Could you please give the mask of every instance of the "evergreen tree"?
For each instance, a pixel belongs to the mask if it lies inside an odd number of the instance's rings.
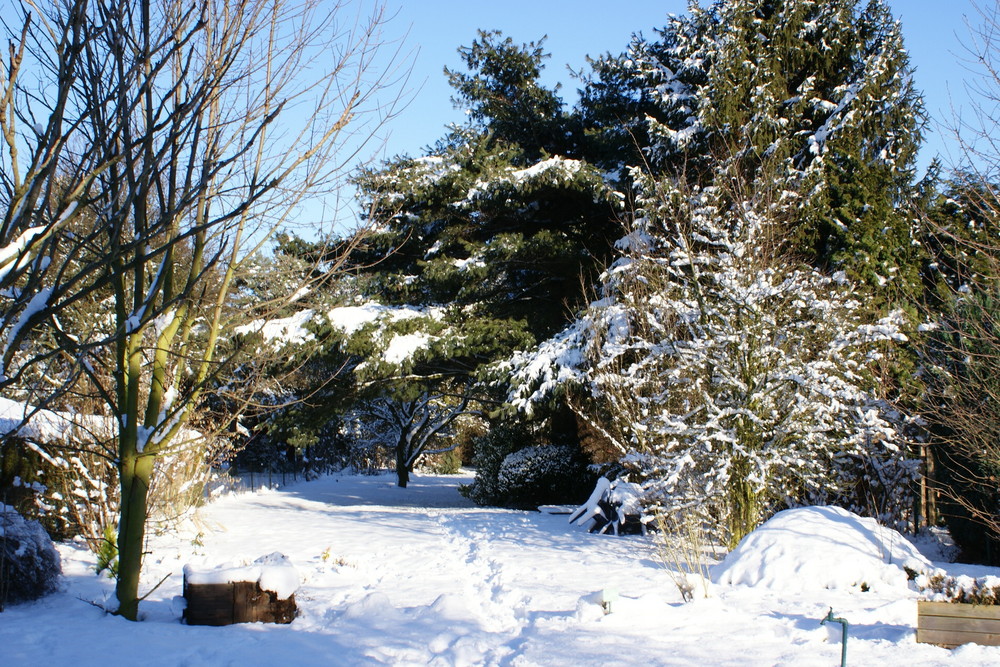
[[[922,349],[927,370],[926,387],[920,405],[927,422],[929,436],[928,457],[930,461],[928,503],[938,492],[937,507],[966,560],[995,564],[1000,562],[1000,493],[995,482],[1000,471],[1000,421],[996,418],[1000,397],[1000,289],[1000,244],[996,243],[1000,211],[997,188],[984,175],[966,170],[954,174],[927,208],[924,243],[931,255],[926,272],[929,333]]]
[[[715,522],[731,547],[774,511],[800,503],[835,502],[889,519],[900,519],[913,466],[902,459],[895,412],[879,401],[877,381],[869,368],[883,355],[885,342],[906,339],[898,330],[898,317],[865,325],[861,304],[842,271],[831,279],[811,269],[797,269],[782,256],[781,227],[772,217],[769,198],[742,199],[717,186],[680,193],[648,180],[648,196],[640,198],[646,234],[630,236],[623,257],[606,273],[603,296],[561,339],[572,345],[541,350],[517,360],[515,400],[526,406],[545,398],[553,378],[574,378],[593,399],[583,407],[591,421],[620,449],[623,460],[643,482],[647,503],[668,511],[692,510]],[[658,244],[646,243],[655,234]]]
[[[418,396],[423,405],[436,406],[435,395],[451,394],[450,385],[479,377],[486,366],[557,332],[586,301],[585,291],[610,255],[624,201],[601,169],[583,158],[576,115],[564,112],[559,96],[537,83],[544,56],[540,42],[519,45],[495,32],[482,32],[470,48],[459,49],[469,72],[446,71],[456,91],[456,103],[470,109],[470,124],[452,130],[426,157],[401,157],[361,174],[357,180],[368,215],[377,222],[376,231],[352,257],[358,276],[359,302],[374,307],[409,310],[420,315],[381,318],[379,322],[351,333],[346,347],[364,361],[354,372],[381,413],[386,413],[385,401],[397,401],[392,414],[404,414],[403,404]],[[387,423],[373,413],[366,423]],[[408,354],[396,354],[407,340]]]
[[[636,86],[650,90],[657,108],[650,116],[648,157],[656,174],[681,175],[689,182],[708,185],[721,174],[764,185],[780,184],[785,196],[776,205],[793,212],[795,250],[816,267],[842,270],[880,291],[882,303],[903,303],[919,293],[918,266],[911,217],[906,206],[912,194],[915,160],[924,115],[899,27],[882,0],[728,0],[703,8],[693,2],[689,16],[673,18],[656,42],[636,41],[630,55]],[[732,156],[721,165],[717,155]]]
[[[570,327],[505,367],[516,371],[513,403],[529,412],[560,388],[576,387],[578,409],[642,477],[650,502],[669,508],[697,507],[715,517],[733,543],[771,512],[790,503],[837,500],[870,513],[900,516],[903,490],[913,470],[899,450],[901,439],[872,377],[890,339],[903,338],[900,315],[872,326],[870,315],[908,304],[919,292],[920,250],[907,207],[914,195],[913,164],[923,115],[898,27],[881,0],[729,0],[702,7],[692,2],[688,16],[671,18],[655,42],[636,38],[626,56],[603,60],[585,100],[593,120],[631,111],[645,118],[647,146],[641,146],[644,161],[631,170],[638,196],[634,218],[619,245],[623,256],[604,276],[602,296]],[[587,128],[587,134],[612,144],[616,137]]]
[[[467,109],[474,126],[488,135],[491,144],[516,148],[525,164],[534,161],[546,154],[565,154],[571,144],[566,138],[567,120],[563,113],[563,103],[554,90],[545,89],[537,82],[543,67],[542,61],[548,57],[543,48],[545,38],[519,46],[509,37],[504,38],[500,31],[479,31],[471,46],[458,48],[469,72],[445,68],[445,73],[456,92],[453,101],[457,107]]]

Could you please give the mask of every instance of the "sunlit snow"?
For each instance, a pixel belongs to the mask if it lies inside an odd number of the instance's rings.
[[[592,665],[765,665],[826,666],[840,664],[839,625],[833,634],[820,622],[830,610],[849,621],[849,665],[992,665],[1000,661],[1000,648],[970,645],[952,650],[914,642],[917,592],[906,586],[801,590],[796,572],[767,567],[769,581],[752,585],[710,584],[710,596],[685,603],[658,555],[653,537],[593,535],[568,523],[566,515],[476,507],[458,493],[457,485],[471,481],[467,476],[416,475],[407,489],[396,488],[393,476],[332,476],[274,491],[225,496],[201,509],[179,532],[151,536],[141,593],[165,579],[140,606],[145,621],[135,624],[105,613],[93,604],[110,604],[114,582],[93,572],[94,558],[81,542],[59,544],[65,572],[62,591],[33,603],[9,607],[0,617],[0,662],[13,665],[80,666],[119,664],[214,666],[219,665],[486,665],[586,667]],[[248,562],[275,551],[286,555],[302,579],[295,595],[300,614],[290,625],[245,624],[218,628],[183,625],[182,568],[209,568],[224,562]],[[837,543],[862,544],[880,531],[836,517],[826,523],[820,515],[807,523],[809,536],[836,535]],[[771,540],[799,562],[825,558],[808,536],[788,532]],[[1000,570],[938,563],[952,572],[980,576]],[[860,563],[869,568],[877,560],[869,548]],[[613,598],[610,615],[600,605],[605,596]],[[849,567],[846,557],[832,568]]]

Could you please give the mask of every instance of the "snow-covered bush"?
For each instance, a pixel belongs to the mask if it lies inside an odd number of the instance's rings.
[[[56,590],[60,573],[60,558],[50,538],[39,522],[25,519],[12,507],[0,503],[0,612],[5,604],[33,600]]]
[[[107,455],[115,439],[111,418],[66,411],[38,410],[15,436],[6,436],[0,444],[0,490],[25,518],[38,520],[50,535],[60,540],[81,535],[96,554],[105,548],[108,532],[115,535],[120,505],[118,474],[114,462]],[[203,499],[206,485],[216,477],[214,465],[229,451],[227,440],[216,438],[211,440],[193,429],[184,429],[172,448],[154,462],[157,472],[150,488],[148,504],[153,529],[162,529]],[[33,407],[0,398],[0,430],[17,428],[23,415],[31,413]]]
[[[462,493],[478,504],[530,508],[549,503],[582,502],[593,486],[595,475],[589,471],[585,457],[577,448],[571,446],[539,444],[539,437],[525,424],[508,421],[473,440],[476,476],[472,484],[462,488]]]
[[[936,569],[930,572],[919,574],[915,581],[923,599],[933,601],[974,604],[979,605],[1000,605],[1000,577],[990,576],[974,578],[967,575],[951,576],[941,569]]]
[[[724,187],[686,190],[639,176],[644,214],[620,245],[624,256],[605,273],[604,296],[551,345],[515,360],[513,403],[526,408],[549,392],[555,377],[581,384],[592,399],[588,416],[621,451],[623,461],[644,485],[646,505],[663,512],[696,511],[716,524],[716,537],[732,546],[776,510],[797,504],[840,503],[867,513],[897,518],[905,504],[907,484],[916,470],[902,455],[897,428],[901,417],[882,399],[874,371],[894,342],[904,340],[896,313],[873,323],[843,272],[829,277],[782,257],[780,245],[783,223],[772,218],[767,199],[745,201]]]
[[[479,505],[503,505],[504,498],[498,479],[501,467],[506,457],[532,441],[532,436],[525,425],[510,422],[501,426],[496,426],[473,440],[473,461],[476,468],[475,481],[461,489],[462,493]]]
[[[507,455],[501,463],[497,477],[498,491],[510,506],[533,507],[548,503],[579,502],[590,490],[594,476],[588,472],[587,465],[578,449],[570,446],[545,445],[526,447]]]
[[[908,590],[909,580],[917,573],[931,571],[931,563],[902,534],[869,518],[859,516],[842,508],[830,506],[813,506],[786,510],[778,513],[751,533],[718,565],[712,568],[712,579],[717,584],[757,586],[785,592],[831,589],[844,590]]]

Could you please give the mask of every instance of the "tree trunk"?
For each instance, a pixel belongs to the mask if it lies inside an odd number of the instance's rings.
[[[119,560],[116,592],[119,604],[118,613],[126,619],[134,621],[138,619],[139,586],[144,544],[144,534],[149,486],[154,462],[154,456],[133,455],[122,460],[120,469],[121,506],[118,539]]]
[[[410,470],[407,464],[407,458],[404,443],[398,443],[396,449],[396,463],[397,485],[401,488],[406,488],[408,483]]]
[[[924,521],[926,526],[938,526],[939,520],[936,492],[936,480],[937,474],[935,456],[930,443],[924,443],[922,447],[924,462],[924,474],[921,479]]]

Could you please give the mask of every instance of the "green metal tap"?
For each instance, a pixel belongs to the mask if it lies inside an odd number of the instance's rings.
[[[841,663],[841,667],[846,667],[847,663],[847,643],[849,622],[843,618],[834,616],[832,606],[828,612],[827,616],[821,620],[821,625],[824,625],[828,622],[834,622],[842,624],[842,642]]]

